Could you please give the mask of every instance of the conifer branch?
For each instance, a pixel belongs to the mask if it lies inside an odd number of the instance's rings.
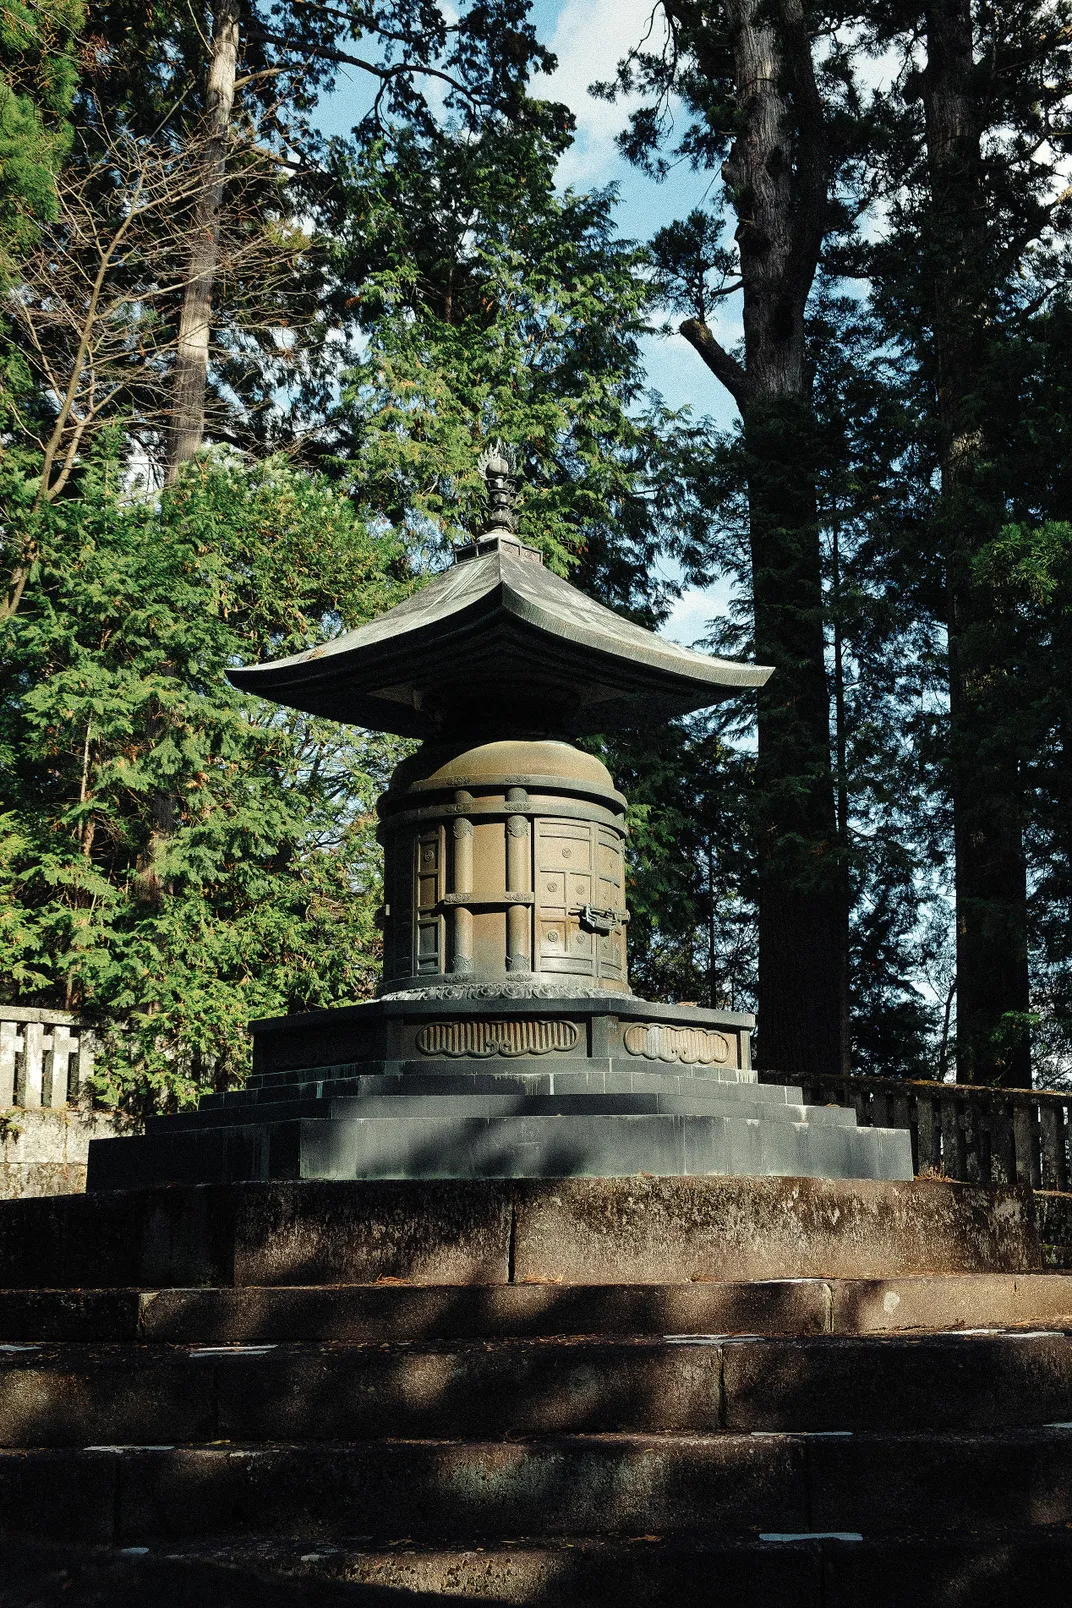
[[[713,336],[707,323],[697,318],[691,318],[680,323],[679,332],[697,352],[708,368],[726,388],[742,410],[747,404],[750,389],[748,377],[744,368]]]

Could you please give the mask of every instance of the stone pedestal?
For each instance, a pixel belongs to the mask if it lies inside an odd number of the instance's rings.
[[[469,984],[389,997],[368,1004],[255,1024],[255,1071],[247,1089],[204,1097],[197,1113],[149,1120],[144,1137],[94,1143],[90,1150],[90,1191],[160,1184],[272,1179],[442,1179],[734,1175],[893,1179],[913,1177],[908,1131],[857,1127],[854,1111],[838,1106],[806,1107],[797,1088],[758,1083],[749,1063],[750,1016],[678,1006],[661,1006],[597,989],[572,997],[532,982],[503,991]]]

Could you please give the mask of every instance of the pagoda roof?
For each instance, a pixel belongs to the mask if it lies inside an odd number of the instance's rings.
[[[365,625],[291,657],[227,672],[232,682],[244,691],[322,716],[407,736],[430,737],[451,730],[482,728],[579,736],[654,723],[711,705],[741,689],[762,686],[772,672],[769,668],[700,654],[674,644],[610,611],[543,567],[541,555],[511,536],[493,535],[459,551],[455,564],[401,604]]]

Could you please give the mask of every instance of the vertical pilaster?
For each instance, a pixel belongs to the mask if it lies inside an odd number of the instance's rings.
[[[72,1103],[87,1090],[89,1082],[93,1075],[96,1045],[96,1036],[87,1028],[83,1027],[79,1033],[73,1075],[69,1074],[68,1098]]]
[[[453,822],[453,893],[460,898],[473,893],[473,823],[469,820],[460,816]],[[472,974],[474,964],[473,937],[473,913],[470,907],[460,903],[453,909],[453,947],[452,972],[459,974]]]
[[[530,894],[532,890],[530,823],[526,816],[511,813],[506,822],[506,889],[507,893]],[[532,968],[531,908],[528,904],[516,903],[507,906],[507,972],[529,972]],[[507,803],[528,805],[528,795],[523,788],[512,788],[507,791]]]
[[[68,1099],[68,1072],[70,1060],[75,1051],[75,1042],[68,1028],[61,1025],[54,1025],[51,1030],[51,1045],[45,1057],[42,1097],[43,1105],[50,1108],[59,1108],[66,1104]]]

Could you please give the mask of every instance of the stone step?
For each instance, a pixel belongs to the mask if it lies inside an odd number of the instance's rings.
[[[1072,1429],[1029,1429],[986,1434],[831,1435],[827,1434],[581,1435],[492,1442],[444,1440],[202,1446],[136,1445],[0,1451],[0,1510],[6,1530],[27,1537],[61,1536],[76,1543],[119,1545],[214,1538],[327,1540],[360,1535],[374,1541],[447,1541],[460,1535],[500,1540],[538,1532],[550,1536],[715,1536],[850,1532],[876,1538],[918,1528],[937,1534],[1072,1525]]]
[[[271,1182],[163,1188],[6,1202],[0,1212],[0,1287],[34,1288],[369,1284],[385,1279],[427,1285],[690,1283],[800,1277],[878,1279],[918,1273],[1028,1273],[1042,1270],[1030,1191],[923,1180],[902,1183],[771,1178],[637,1178],[464,1182]]]
[[[478,1439],[611,1433],[819,1432],[852,1434],[1010,1430],[1072,1425],[1072,1335],[1028,1332],[998,1335],[861,1338],[698,1337],[468,1341],[437,1345],[288,1342],[206,1347],[159,1344],[10,1343],[0,1351],[0,1447],[84,1446],[93,1443],[333,1441],[378,1439]]]
[[[2,1604],[7,1608],[143,1608],[150,1602],[154,1608],[401,1608],[398,1590],[296,1575],[288,1569],[274,1574],[267,1565],[247,1565],[239,1555],[216,1562],[175,1555],[173,1548],[156,1555],[144,1547],[125,1549],[62,1546],[6,1538],[4,1544]],[[442,1594],[405,1591],[404,1608],[444,1608]],[[463,1608],[475,1599],[454,1596],[452,1608]]]
[[[727,1085],[725,1092],[660,1093],[647,1091],[606,1094],[429,1093],[411,1092],[381,1095],[339,1096],[330,1087],[326,1096],[210,1108],[171,1116],[148,1118],[145,1131],[150,1134],[196,1132],[211,1128],[310,1118],[336,1120],[389,1118],[427,1122],[507,1117],[566,1116],[636,1116],[640,1115],[711,1116],[856,1128],[856,1113],[849,1108],[758,1101],[750,1098],[752,1087]]]
[[[129,1548],[64,1548],[4,1539],[4,1608],[202,1608],[468,1608],[637,1608],[800,1608],[1012,1608],[1067,1601],[1072,1573],[1072,1536],[1061,1527],[953,1535],[918,1532],[879,1537],[806,1533],[775,1539],[669,1538],[643,1534],[622,1539],[525,1537],[499,1544],[472,1536],[442,1547],[404,1542],[378,1550],[360,1541],[335,1545],[316,1538],[277,1543],[167,1544]]]
[[[383,1550],[318,1541],[234,1543],[212,1547],[148,1549],[147,1558],[175,1570],[226,1566],[244,1580],[269,1575],[277,1592],[285,1580],[301,1591],[318,1583],[384,1592],[384,1598],[355,1600],[372,1607],[475,1604],[613,1608],[759,1608],[945,1608],[1024,1608],[1024,1604],[1067,1601],[1072,1577],[1072,1536],[1063,1526],[1024,1531],[1005,1529],[952,1535],[921,1532],[875,1537],[853,1533],[776,1533],[765,1539],[630,1537],[624,1539],[527,1537],[496,1545],[476,1536],[447,1547],[406,1543]],[[221,1573],[215,1589],[226,1589]]]
[[[909,1331],[1003,1330],[1017,1325],[1072,1330],[1072,1276],[1061,1274],[968,1274],[851,1280],[796,1279],[747,1282],[700,1281],[684,1284],[574,1285],[540,1283],[489,1285],[408,1285],[399,1282],[362,1285],[143,1289],[0,1289],[0,1342],[127,1341],[216,1344],[279,1341],[346,1341],[362,1343],[569,1336],[882,1334]]]
[[[435,1073],[421,1067],[406,1072],[320,1079],[285,1080],[268,1087],[248,1087],[200,1097],[199,1110],[242,1110],[252,1105],[259,1109],[290,1101],[336,1097],[371,1098],[379,1096],[454,1095],[488,1094],[521,1096],[646,1094],[697,1095],[707,1098],[740,1099],[766,1107],[803,1103],[800,1086],[684,1075],[670,1071],[640,1073],[633,1070],[593,1071],[589,1062],[576,1071],[522,1073],[512,1066],[508,1070],[460,1069],[457,1064],[447,1064]]]
[[[691,1086],[696,1083],[778,1090],[784,1085],[760,1082],[754,1069],[638,1060],[631,1058],[576,1055],[546,1057],[388,1059],[253,1074],[242,1089],[201,1096],[205,1104],[222,1103],[248,1095],[271,1097],[273,1090],[347,1082],[362,1086],[356,1092],[390,1092],[388,1084],[420,1080],[448,1092],[456,1087],[462,1093],[470,1080],[479,1079],[489,1087],[496,1081],[535,1093],[562,1090],[606,1092],[644,1087],[656,1081]],[[800,1099],[800,1086],[793,1086],[791,1075],[786,1084],[792,1088],[792,1098]]]

